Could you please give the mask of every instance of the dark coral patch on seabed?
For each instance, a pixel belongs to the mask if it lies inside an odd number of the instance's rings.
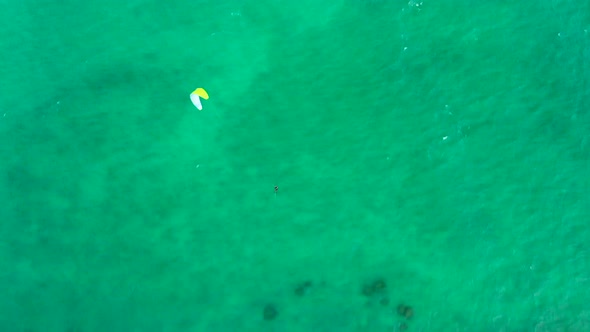
[[[381,278],[380,278],[378,279],[377,279],[372,282],[364,284],[361,291],[364,296],[371,297],[375,295],[384,293],[387,287],[387,284],[385,280]]]
[[[278,310],[275,305],[271,304],[268,304],[264,307],[263,312],[263,316],[264,320],[269,321],[276,319],[278,315]]]
[[[397,307],[397,313],[407,319],[411,319],[413,317],[414,313],[414,311],[412,307],[404,304],[399,304]]]

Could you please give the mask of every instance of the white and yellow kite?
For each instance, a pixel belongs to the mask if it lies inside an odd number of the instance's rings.
[[[190,94],[190,98],[195,107],[199,110],[202,110],[202,106],[200,98],[207,100],[209,99],[209,95],[208,94],[203,88],[197,88]]]

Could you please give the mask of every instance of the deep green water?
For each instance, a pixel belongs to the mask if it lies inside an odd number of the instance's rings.
[[[82,331],[399,331],[404,323],[409,331],[590,331],[590,3],[583,1],[433,1],[415,2],[376,0],[223,1],[145,0],[87,2],[22,0],[2,3],[0,37],[0,331]],[[201,85],[211,95],[201,112],[191,105],[188,94]],[[380,279],[388,286],[370,297],[363,294],[363,286]],[[407,321],[396,313],[400,303],[412,306],[415,315]],[[279,312],[275,320],[264,320],[263,310],[269,304]],[[294,289],[309,280],[312,284],[300,295]]]

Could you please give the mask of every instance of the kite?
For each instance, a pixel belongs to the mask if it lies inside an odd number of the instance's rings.
[[[199,110],[202,110],[202,106],[200,98],[207,100],[209,99],[208,93],[202,88],[197,88],[190,94],[190,98],[195,107]]]

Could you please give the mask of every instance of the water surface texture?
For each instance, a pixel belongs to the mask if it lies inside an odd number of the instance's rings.
[[[41,1],[21,0],[2,3],[0,37],[0,332],[236,331],[302,332],[383,331],[590,331],[590,4],[586,1],[409,1],[364,0],[204,1],[169,0]],[[210,93],[200,112],[191,103],[188,94],[199,86]]]

